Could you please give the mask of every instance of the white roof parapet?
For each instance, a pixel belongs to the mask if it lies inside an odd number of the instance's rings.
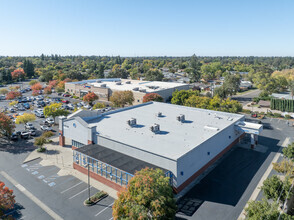
[[[247,122],[243,121],[240,121],[235,124],[235,126],[236,126],[240,129],[246,133],[255,134],[259,135],[262,131],[263,129],[263,125],[261,124]]]

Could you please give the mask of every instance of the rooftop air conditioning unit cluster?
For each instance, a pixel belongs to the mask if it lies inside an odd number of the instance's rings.
[[[141,89],[138,91],[142,92],[146,92],[146,89]]]
[[[131,84],[131,81],[127,81],[124,83],[128,84]]]
[[[162,112],[158,112],[157,115],[158,117],[162,117]]]
[[[99,86],[103,87],[106,87],[106,84],[102,84]]]
[[[154,133],[156,133],[160,131],[160,127],[159,124],[154,124],[154,125],[150,127],[150,130]]]
[[[184,122],[185,120],[185,115],[181,114],[182,115],[177,116],[177,120],[181,122]]]
[[[116,82],[116,85],[121,85],[121,82]]]
[[[138,91],[139,89],[140,88],[137,87],[133,88],[133,91]]]
[[[136,125],[136,119],[135,118],[131,118],[131,119],[127,121],[127,123],[129,126],[133,126]]]

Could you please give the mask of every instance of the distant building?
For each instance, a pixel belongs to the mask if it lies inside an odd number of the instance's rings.
[[[250,81],[243,81],[243,79],[240,83],[240,87],[239,85],[240,90],[246,90],[251,89],[253,85],[252,84]]]
[[[155,102],[150,102],[108,112],[80,110],[67,117],[60,117],[59,123],[60,145],[63,146],[65,139],[71,140],[73,152],[73,167],[87,175],[87,164],[89,164],[92,177],[101,182],[117,190],[126,185],[135,172],[145,167],[160,168],[170,179],[170,183],[176,192],[180,192],[207,169],[211,165],[243,137],[244,133],[250,133],[253,145],[262,129],[262,125],[245,122],[245,116],[237,114],[228,113]]]
[[[272,93],[271,97],[272,95],[274,98],[283,99],[287,99],[292,100],[293,98],[290,92],[284,92],[280,93]]]
[[[171,98],[174,91],[179,90],[189,90],[189,84],[169,82],[153,81],[149,81],[133,80],[114,78],[107,79],[101,79],[87,80],[76,82],[71,82],[65,83],[65,92],[81,97],[90,92],[94,92],[95,94],[99,96],[99,100],[104,101],[108,101],[114,91],[124,91],[129,90],[133,92],[134,96],[134,105],[143,103],[143,98],[145,94],[150,93],[156,93],[162,96],[165,101]]]

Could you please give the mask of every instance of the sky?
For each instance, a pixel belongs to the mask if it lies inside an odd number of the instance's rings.
[[[45,0],[0,0],[0,56],[28,56],[46,54],[72,55],[147,56],[190,56],[194,54],[198,56],[294,56],[294,0],[177,0]]]

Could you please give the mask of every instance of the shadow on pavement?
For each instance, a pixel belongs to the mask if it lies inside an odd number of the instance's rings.
[[[177,203],[178,207],[178,214],[188,216],[192,216],[202,204],[206,201],[234,206],[236,205],[244,193],[249,184],[257,172],[271,152],[278,152],[280,147],[277,145],[280,140],[260,136],[259,138],[260,144],[269,147],[265,153],[259,152],[249,149],[238,147],[234,148],[225,159],[218,164],[213,170],[179,200]]]
[[[31,139],[25,139],[27,140],[21,139],[20,139],[17,141],[9,141],[6,139],[0,139],[0,151],[2,151],[15,154],[20,154],[28,152],[31,152],[37,148],[33,145],[33,143],[29,141]]]
[[[6,212],[5,213],[6,217],[11,216],[14,218],[12,219],[21,219],[22,217],[22,215],[21,210],[25,208],[21,205],[22,204],[17,203],[14,205],[14,209],[10,210],[9,210]]]

